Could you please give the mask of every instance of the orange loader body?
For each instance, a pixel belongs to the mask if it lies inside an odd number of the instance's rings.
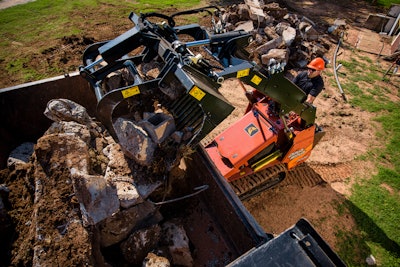
[[[313,146],[316,126],[314,125],[305,128],[299,115],[293,112],[283,116],[279,116],[274,110],[276,103],[268,97],[254,90],[253,100],[258,99],[255,103],[250,102],[244,116],[216,137],[212,143],[205,147],[208,154],[221,174],[230,182],[260,171],[278,164],[285,164],[288,170],[293,168],[307,160],[311,153]]]

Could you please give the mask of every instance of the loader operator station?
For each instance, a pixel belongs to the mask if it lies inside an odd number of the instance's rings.
[[[306,102],[312,104],[315,99],[324,87],[324,82],[321,76],[322,71],[325,69],[325,62],[322,58],[318,57],[310,62],[307,66],[307,71],[302,71],[294,78],[293,82],[298,86],[306,93],[307,97]]]

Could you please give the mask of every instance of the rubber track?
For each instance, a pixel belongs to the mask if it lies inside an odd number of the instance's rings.
[[[249,199],[247,198],[253,197],[270,188],[276,185],[282,181],[286,177],[287,169],[284,164],[279,164],[264,170],[236,180],[230,183],[234,191],[238,196],[242,200]],[[280,177],[281,172],[286,174],[282,177]]]
[[[320,184],[325,183],[320,174],[319,174],[312,168],[306,164],[302,164],[292,169],[288,172],[287,178],[282,185],[296,185],[302,187],[313,187]]]
[[[288,171],[284,164],[280,164],[267,169],[232,182],[230,183],[233,189],[242,201],[243,200],[253,197],[268,189],[280,184],[281,186],[294,185],[301,187],[313,187],[327,182],[321,177],[320,172],[325,166],[310,166],[304,163]],[[275,179],[280,172],[286,172],[286,178],[282,180]],[[331,169],[336,166],[330,166],[327,168]]]

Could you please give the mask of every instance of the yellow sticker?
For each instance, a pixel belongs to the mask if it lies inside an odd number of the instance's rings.
[[[199,101],[207,94],[201,90],[201,89],[196,86],[195,86],[190,90],[189,94]]]
[[[131,87],[121,91],[121,92],[123,96],[123,98],[126,98],[131,97],[135,95],[140,94],[140,91],[138,86],[133,86],[135,87]]]
[[[244,77],[249,75],[250,71],[250,69],[243,69],[245,70],[241,70],[237,72],[237,78],[239,78]]]
[[[259,85],[262,80],[262,78],[256,75],[255,74],[251,80],[251,83],[252,81],[255,85]]]

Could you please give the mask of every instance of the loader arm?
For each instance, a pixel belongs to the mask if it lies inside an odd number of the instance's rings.
[[[269,74],[264,75],[259,66],[251,62],[243,62],[238,65],[227,68],[223,71],[218,73],[218,76],[225,79],[232,78],[236,78],[251,86],[260,92],[266,95],[276,102],[280,104],[280,112],[284,114],[292,111],[300,115],[305,122],[306,127],[314,124],[316,112],[316,108],[312,105],[306,102],[306,96],[304,92],[284,76],[283,72],[277,73],[273,75]]]
[[[134,27],[112,40],[93,44],[86,49],[83,56],[84,65],[80,67],[80,74],[91,84],[97,99],[97,116],[117,141],[119,132],[114,127],[116,118],[139,112],[141,116],[146,112],[155,112],[153,106],[157,105],[167,110],[168,115],[172,116],[175,124],[172,128],[184,135],[189,132],[190,137],[180,144],[195,146],[229,115],[235,109],[218,90],[226,79],[235,78],[251,86],[261,94],[272,100],[276,105],[274,112],[278,117],[286,116],[290,111],[299,114],[304,128],[313,126],[315,119],[315,107],[305,102],[306,96],[301,90],[284,76],[281,68],[272,73],[249,60],[249,54],[245,49],[252,41],[252,34],[242,30],[227,32],[206,29],[196,24],[175,26],[174,18],[178,15],[205,11],[209,8],[202,8],[167,16],[163,14],[151,13],[137,15],[131,12],[129,18],[134,23]],[[157,75],[149,78],[142,70],[150,63],[156,64],[158,69]],[[109,79],[117,72],[128,77],[118,84],[110,85]],[[160,23],[150,22],[152,17],[168,21]],[[286,132],[291,131],[285,124]]]

